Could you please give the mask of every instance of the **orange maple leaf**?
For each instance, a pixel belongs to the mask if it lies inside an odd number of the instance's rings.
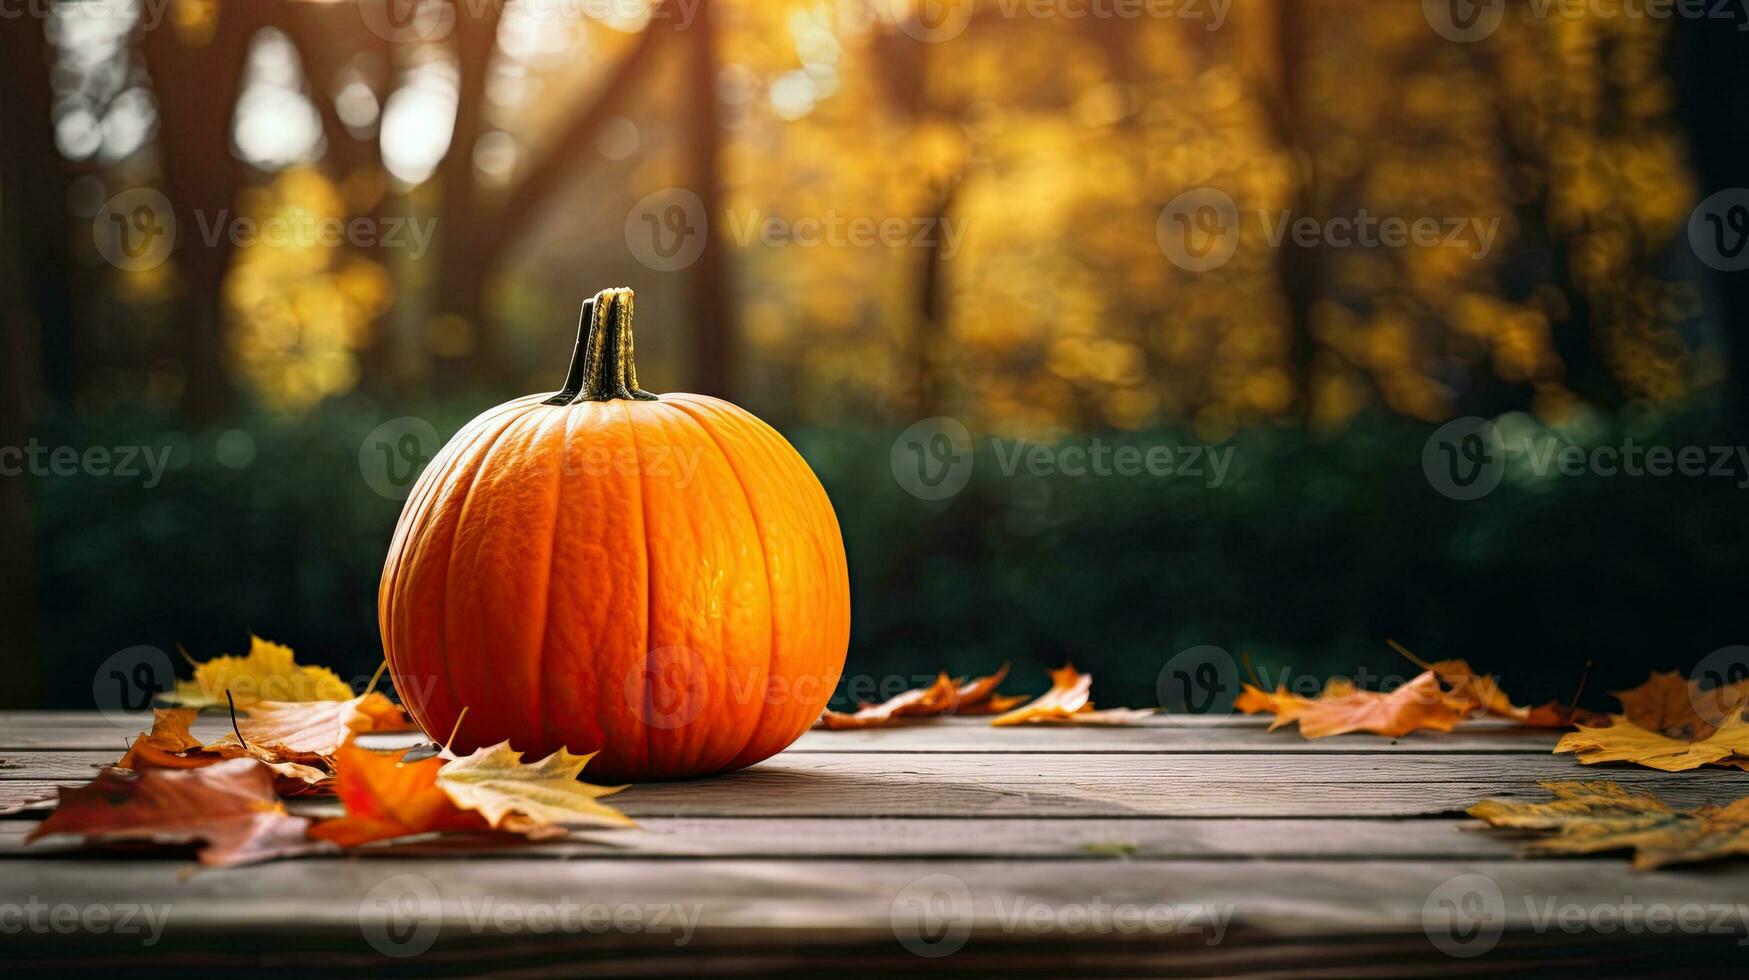
[[[821,716],[820,725],[831,730],[844,730],[886,726],[898,718],[941,714],[952,708],[958,697],[958,687],[946,673],[941,673],[929,686],[906,691],[879,704],[865,705],[853,714],[828,711]]]
[[[1426,671],[1388,693],[1359,690],[1346,682],[1332,682],[1321,696],[1311,700],[1279,690],[1273,697],[1251,686],[1249,703],[1269,702],[1256,710],[1274,710],[1276,717],[1270,726],[1272,730],[1297,720],[1302,737],[1315,738],[1360,731],[1395,737],[1422,730],[1449,731],[1472,710],[1471,702],[1445,694],[1434,671]]]
[[[1090,699],[1092,675],[1079,673],[1071,664],[1049,671],[1053,685],[1047,692],[1031,702],[995,717],[991,722],[992,726],[1004,727],[1025,724],[1048,723],[1080,725],[1121,725],[1132,724],[1154,714],[1153,709],[1121,709],[1095,710]]]
[[[1514,705],[1493,676],[1479,673],[1465,659],[1447,659],[1428,664],[1394,640],[1386,640],[1388,645],[1421,668],[1433,671],[1451,691],[1451,697],[1470,704],[1475,712],[1503,718],[1534,727],[1569,728],[1579,723],[1590,724],[1607,723],[1607,716],[1553,701],[1534,707],[1523,707]]]
[[[273,774],[267,767],[252,759],[235,759],[192,770],[145,768],[134,774],[107,768],[85,786],[59,789],[57,809],[26,838],[26,843],[55,834],[79,835],[89,842],[138,841],[181,844],[204,841],[198,859],[208,866],[230,866],[314,851],[326,847],[305,837],[310,820],[288,814],[276,795]]]
[[[458,808],[436,782],[445,760],[436,756],[410,762],[403,759],[409,750],[383,754],[348,744],[337,751],[335,791],[346,810],[345,816],[321,822],[310,830],[312,836],[349,848],[373,841],[441,831],[473,831],[489,829],[482,815]]]
[[[190,758],[181,754],[201,747],[201,742],[190,733],[191,726],[198,714],[196,709],[172,708],[154,709],[151,732],[137,736],[117,766],[124,769],[159,768],[200,768],[220,760],[201,757]]]
[[[1268,692],[1250,683],[1243,683],[1240,696],[1235,700],[1235,708],[1247,714],[1267,713],[1278,714],[1284,710],[1293,709],[1309,704],[1311,700],[1288,690],[1284,685],[1280,686],[1273,692]]]
[[[976,679],[959,686],[953,713],[960,715],[986,715],[1003,713],[1027,701],[1027,697],[1023,695],[1003,695],[996,693],[996,689],[1009,672],[1010,664],[1006,662],[994,674]]]

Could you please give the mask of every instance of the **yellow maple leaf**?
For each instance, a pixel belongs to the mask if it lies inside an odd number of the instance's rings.
[[[436,784],[458,808],[479,812],[493,828],[524,832],[531,828],[581,823],[614,826],[633,826],[633,822],[618,810],[596,801],[625,787],[599,787],[579,781],[578,776],[594,754],[576,755],[562,749],[535,763],[523,763],[521,754],[505,741],[446,763],[436,774]]]
[[[239,709],[259,701],[301,702],[316,701],[345,701],[353,698],[352,688],[329,668],[297,664],[291,648],[251,635],[251,651],[245,656],[225,654],[195,665],[194,678],[177,682],[173,700],[182,707],[203,708],[227,704],[227,691]]]
[[[1624,715],[1615,715],[1609,728],[1582,727],[1562,737],[1555,749],[1556,753],[1576,753],[1581,763],[1630,762],[1668,772],[1688,771],[1708,764],[1737,765],[1736,756],[1749,756],[1749,721],[1740,715],[1727,719],[1706,738],[1692,741],[1677,738],[1634,724]]]
[[[1703,806],[1691,811],[1674,811],[1650,793],[1637,792],[1608,781],[1541,783],[1556,796],[1552,801],[1530,803],[1487,799],[1468,809],[1468,813],[1494,826],[1522,830],[1556,831],[1557,836],[1540,839],[1529,845],[1531,850],[1558,853],[1588,853],[1630,849],[1635,851],[1634,868],[1645,870],[1678,863],[1691,863],[1749,852],[1749,797],[1723,806]]]

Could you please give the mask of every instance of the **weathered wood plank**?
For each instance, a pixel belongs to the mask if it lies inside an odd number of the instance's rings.
[[[1633,873],[1620,861],[1255,862],[1237,874],[1232,862],[822,861],[501,860],[468,862],[418,858],[390,861],[312,859],[184,877],[171,862],[0,861],[0,873],[13,890],[48,908],[148,910],[163,925],[158,945],[168,951],[220,937],[254,937],[256,949],[342,948],[358,955],[383,951],[414,954],[406,966],[441,966],[460,947],[521,955],[538,943],[551,955],[574,948],[695,952],[701,958],[723,948],[864,945],[883,949],[893,966],[945,958],[969,966],[981,955],[1095,942],[1113,951],[1143,947],[1243,956],[1281,940],[1364,957],[1369,942],[1381,942],[1430,969],[1470,972],[1489,967],[1490,959],[1447,959],[1440,944],[1488,943],[1497,924],[1510,950],[1580,943],[1595,951],[1656,949],[1679,960],[1703,950],[1723,963],[1742,963],[1737,941],[1749,936],[1749,911],[1742,904],[1749,873],[1739,866],[1710,873]],[[35,951],[89,949],[94,938],[39,929],[8,940]],[[143,936],[114,936],[111,942],[141,949]],[[1054,959],[1057,971],[1075,972],[1072,960]],[[919,948],[940,957],[909,958]]]
[[[1073,818],[1045,821],[1016,818],[977,819],[879,818],[655,818],[645,819],[638,828],[612,832],[580,831],[562,840],[528,842],[465,834],[394,845],[389,852],[397,856],[469,856],[628,859],[653,857],[780,858],[1048,858],[1058,860],[1155,860],[1169,858],[1239,859],[1407,859],[1512,858],[1520,845],[1497,835],[1474,832],[1474,821],[1458,820]],[[0,821],[0,855],[29,856],[78,850],[76,838],[51,838],[26,847],[22,838],[39,824],[36,820]]]
[[[890,757],[871,753],[787,753],[749,769],[705,780],[637,785],[615,799],[633,817],[686,816],[1189,817],[1247,816],[1262,817],[1404,816],[1456,812],[1488,796],[1542,798],[1538,781],[1605,778],[1657,792],[1673,805],[1723,803],[1749,794],[1749,774],[1719,768],[1672,775],[1635,767],[1583,767],[1569,757],[1420,754],[1282,755],[1171,754],[1043,755],[923,753]],[[0,779],[0,807],[44,792],[51,779]],[[89,779],[88,769],[68,770],[64,782]]]
[[[1559,738],[1560,732],[1507,725],[1481,718],[1451,733],[1418,733],[1398,740],[1358,734],[1315,740],[1302,739],[1294,730],[1266,731],[1267,719],[1243,715],[1225,719],[1207,717],[1157,718],[1138,726],[1121,728],[1030,727],[994,729],[981,719],[933,719],[880,730],[834,732],[817,730],[805,733],[787,752],[966,752],[1073,753],[1141,752],[1256,752],[1335,753],[1364,752],[1547,753]],[[118,725],[90,712],[58,714],[32,722],[14,713],[0,713],[0,756],[26,750],[87,750],[120,751],[137,733],[150,727],[149,718],[139,718]],[[197,736],[212,740],[230,731],[228,720],[215,714],[202,717],[193,728]],[[418,734],[374,736],[366,743],[379,748],[400,747],[425,740]]]
[[[1679,977],[1684,980],[1741,977],[1740,951],[1728,936],[1649,941],[1632,933],[1567,937],[1553,943],[1540,936],[1506,932],[1481,963],[1432,952],[1425,937],[1408,935],[1290,939],[1229,932],[1236,940],[1210,947],[1123,936],[1090,941],[1085,937],[979,939],[951,956],[923,959],[905,950],[888,934],[864,938],[845,933],[811,941],[774,928],[698,936],[685,947],[609,945],[594,936],[548,935],[494,940],[439,938],[432,948],[410,960],[391,960],[347,935],[297,934],[285,939],[272,930],[172,934],[142,958],[137,943],[92,936],[75,946],[10,936],[8,965],[25,974],[41,971],[85,976],[113,972],[181,978],[196,970],[303,979],[314,971],[326,976],[378,978],[398,968],[422,975],[545,977],[602,976],[674,977],[733,976],[817,978],[823,974],[863,975],[1044,977],[1217,976],[1359,978],[1473,976],[1481,967],[1499,975],[1542,976],[1563,972],[1592,976]]]
[[[1391,739],[1363,736],[1348,736],[1310,741],[1293,734],[1252,729],[1221,730],[1161,728],[1052,731],[1037,728],[998,730],[992,735],[959,725],[940,729],[913,727],[881,732],[809,732],[784,754],[921,753],[987,753],[1044,755],[1125,754],[1286,754],[1290,755],[1351,754],[1550,754],[1559,735],[1528,729],[1507,729],[1454,735],[1443,740]],[[71,760],[101,764],[115,761],[124,753],[126,740],[109,733],[86,733],[73,737],[38,736],[37,741],[83,743],[83,748],[48,747],[0,749],[0,778],[41,778],[38,768]],[[389,750],[427,743],[421,734],[364,735],[359,743],[374,749]],[[196,735],[210,741],[229,731],[204,724],[196,729]]]

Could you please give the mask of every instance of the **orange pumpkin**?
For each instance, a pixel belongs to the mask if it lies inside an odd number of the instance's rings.
[[[570,374],[562,392],[520,398],[485,412],[460,431],[426,468],[403,507],[378,591],[381,634],[398,693],[426,732],[464,752],[507,739],[529,759],[560,749],[601,752],[587,772],[595,782],[677,778],[744,767],[779,752],[816,721],[842,674],[849,629],[848,579],[841,536],[830,501],[806,463],[780,435],[753,415],[723,400],[694,394],[653,394],[639,389],[633,361],[631,290],[615,288],[586,301]]]

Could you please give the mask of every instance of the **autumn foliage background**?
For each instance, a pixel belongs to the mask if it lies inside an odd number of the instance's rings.
[[[6,703],[87,707],[95,664],[132,644],[236,651],[252,629],[360,677],[377,665],[376,578],[399,506],[360,477],[359,446],[385,420],[416,415],[446,436],[483,408],[561,382],[580,300],[609,284],[638,290],[640,374],[647,388],[724,394],[783,429],[821,475],[843,523],[854,591],[851,673],[915,678],[987,672],[1006,659],[1031,678],[1071,656],[1116,704],[1152,705],[1156,673],[1174,651],[1209,643],[1309,675],[1406,672],[1384,641],[1490,664],[1529,702],[1567,695],[1587,659],[1600,687],[1622,687],[1744,639],[1749,510],[1734,478],[1509,478],[1479,502],[1446,500],[1421,475],[1422,447],[1439,422],[1471,414],[1578,444],[1739,445],[1749,442],[1749,288],[1697,261],[1685,230],[1701,198],[1748,182],[1743,44],[1733,22],[1539,15],[1517,2],[1487,42],[1457,45],[1432,31],[1418,1],[1235,0],[1226,19],[1016,17],[980,1],[958,38],[927,44],[901,28],[906,3],[702,0],[687,17],[629,2],[537,17],[515,4],[458,4],[430,39],[385,39],[358,2],[168,0],[76,17],[77,0],[5,24],[0,241],[7,402],[0,445],[171,446],[161,484],[83,475],[4,477]],[[1500,220],[1493,249],[1272,247],[1251,221],[1232,262],[1197,274],[1166,261],[1155,232],[1162,205],[1198,186],[1221,186],[1246,213]],[[1235,470],[1221,488],[1190,480],[1003,475],[988,437],[1147,445],[1230,444]],[[960,247],[810,247],[737,242],[718,214],[951,220],[966,230]],[[189,230],[225,211],[262,220],[289,214],[433,222],[431,249],[353,244],[206,246]],[[907,495],[888,469],[893,438],[915,420],[957,417],[980,439],[972,483],[950,502]],[[162,190],[185,229],[170,262],[130,273],[102,260],[92,230],[103,202],[134,186]],[[642,265],[628,247],[625,218],[645,195],[674,186],[699,195],[716,232],[696,263],[668,273]]]

